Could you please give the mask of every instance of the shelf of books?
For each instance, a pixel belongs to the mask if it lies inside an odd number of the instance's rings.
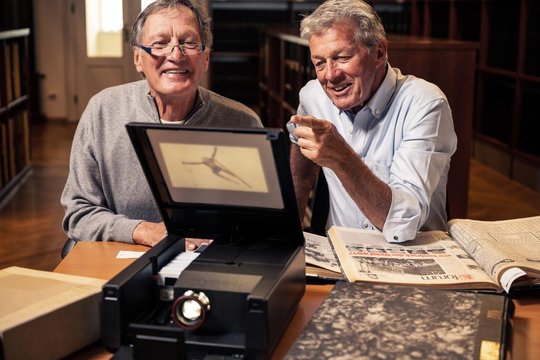
[[[481,31],[481,49],[478,67],[478,80],[477,113],[475,117],[476,140],[474,151],[477,159],[509,177],[540,192],[540,145],[534,135],[540,131],[540,126],[536,116],[538,102],[540,98],[540,50],[539,43],[540,25],[536,19],[540,16],[540,3],[532,0],[521,0],[512,2],[490,1],[482,3]]]
[[[11,192],[30,170],[30,151],[28,97],[28,65],[27,61],[29,28],[0,32],[0,145],[0,202]]]
[[[260,49],[259,34],[266,29],[279,27],[286,28],[297,22],[302,13],[310,12],[320,4],[322,0],[309,1],[287,0],[259,1],[237,0],[213,0],[210,6],[212,16],[214,41],[211,64],[211,86],[212,90],[252,107],[257,108],[257,77]]]
[[[535,106],[540,99],[539,22],[535,20],[540,16],[540,2],[533,0],[518,0],[510,2],[503,0],[372,0],[369,2],[379,14],[389,34],[400,34],[440,39],[474,41],[479,43],[479,55],[477,65],[477,88],[474,96],[473,149],[472,154],[476,159],[507,176],[540,192],[540,143],[531,134],[537,133],[540,129]]]
[[[478,40],[480,32],[480,17],[482,0],[368,0],[381,18],[387,33],[427,37],[431,38],[474,41]]]

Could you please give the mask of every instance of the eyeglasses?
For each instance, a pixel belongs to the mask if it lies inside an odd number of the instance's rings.
[[[166,56],[173,52],[174,48],[178,47],[182,54],[187,56],[190,55],[194,55],[198,54],[202,52],[206,49],[205,45],[201,43],[186,42],[181,44],[163,44],[157,43],[149,46],[137,45],[139,47],[147,53],[154,56]]]

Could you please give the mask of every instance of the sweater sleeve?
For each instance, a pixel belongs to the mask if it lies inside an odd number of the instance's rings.
[[[103,183],[98,155],[100,148],[96,143],[96,136],[101,136],[94,131],[92,117],[97,115],[93,108],[97,106],[91,101],[81,118],[73,140],[70,159],[70,169],[66,184],[61,197],[61,203],[65,210],[63,221],[63,229],[68,237],[75,240],[108,241],[133,242],[132,235],[134,229],[142,220],[129,219],[126,215],[116,214],[110,207],[104,189],[107,185]]]

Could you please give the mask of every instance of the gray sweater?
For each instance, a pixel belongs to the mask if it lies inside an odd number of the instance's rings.
[[[93,97],[89,102],[80,120],[74,138],[71,151],[69,175],[61,199],[65,212],[63,228],[68,237],[77,240],[94,240],[132,242],[132,234],[136,226],[142,221],[160,222],[161,217],[124,125],[130,122],[140,122],[159,123],[159,113],[154,100],[149,94],[149,89],[145,80],[105,89]],[[227,127],[262,127],[261,122],[257,114],[242,104],[223,97],[199,86],[197,102],[194,111],[186,118],[184,126]]]

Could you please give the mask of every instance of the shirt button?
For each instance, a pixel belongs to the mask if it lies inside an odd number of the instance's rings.
[[[393,238],[394,240],[398,240],[400,238],[398,236],[394,235]]]
[[[380,112],[379,108],[378,110],[377,108],[375,111],[375,114],[377,114],[377,116]]]
[[[368,228],[368,224],[364,224],[363,226],[364,228]]]

